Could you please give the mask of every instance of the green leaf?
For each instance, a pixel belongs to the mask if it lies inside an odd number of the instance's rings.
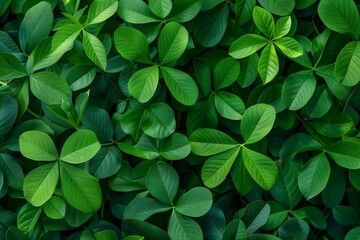
[[[114,14],[115,14],[118,8],[118,1],[114,0],[95,0],[90,6],[89,10],[88,19],[87,18],[88,25],[95,24],[103,22],[109,18]]]
[[[327,27],[336,32],[343,34],[348,34],[356,39],[360,37],[360,19],[358,10],[356,5],[353,0],[322,0],[319,4],[318,9],[318,13],[320,18]]]
[[[216,46],[220,42],[224,35],[226,30],[228,21],[229,13],[229,7],[226,5],[221,5],[207,12],[202,15],[201,20],[196,22],[194,29],[194,38],[201,46],[210,48]]]
[[[234,219],[227,225],[224,231],[223,237],[222,240],[234,240],[232,239],[244,240],[248,239],[248,234],[246,230],[246,228],[242,220],[238,219]]]
[[[97,179],[80,169],[66,163],[60,161],[60,180],[62,188],[63,193],[65,198],[71,206],[85,213],[92,213],[96,212],[100,208],[102,201],[102,195],[99,183],[98,183]]]
[[[303,51],[300,45],[295,39],[288,37],[283,37],[281,38],[276,40],[275,43],[275,44],[284,54],[290,58],[295,58],[301,56],[303,53]]]
[[[282,239],[289,239],[306,240],[308,236],[310,229],[307,223],[303,220],[295,218],[290,218],[282,224],[278,230],[279,232],[279,237]]]
[[[111,230],[104,230],[94,233],[94,238],[95,236],[96,240],[114,240],[118,239],[117,234],[115,231]]]
[[[291,17],[289,16],[285,17],[283,17],[278,19],[276,22],[274,30],[274,39],[278,39],[281,38],[290,32],[292,23]]]
[[[258,71],[262,80],[264,84],[268,83],[274,79],[278,73],[279,71],[279,62],[277,54],[275,50],[274,44],[270,43],[265,47],[261,53],[258,64]]]
[[[40,216],[42,211],[42,207],[35,207],[29,203],[27,203],[21,207],[20,210],[17,215],[17,226],[20,230],[26,234],[30,232],[35,226]]]
[[[356,85],[359,81],[358,76],[360,72],[360,65],[359,67],[358,63],[360,60],[360,43],[356,41],[347,44],[340,52],[337,58],[336,57],[335,68],[335,75],[337,79],[341,83],[346,86],[352,86]]]
[[[70,90],[69,86],[66,81],[54,72],[38,72],[30,76],[30,88],[32,93],[39,99],[43,102],[50,105],[53,104],[60,104],[64,101],[67,100],[70,94]]]
[[[278,202],[274,201],[268,201],[270,202],[266,202],[270,205],[270,215],[266,224],[263,226],[262,227],[263,230],[274,230],[276,229],[287,219],[288,215],[288,211],[283,205]]]
[[[323,211],[316,207],[312,206],[306,206],[304,207],[296,210],[292,210],[291,212],[296,218],[303,219],[308,221],[315,227],[322,230],[326,229],[327,225],[327,224]]]
[[[197,86],[192,78],[186,73],[177,69],[170,68],[161,66],[160,68],[166,84],[172,96],[178,101],[184,105],[189,106],[194,105],[198,97],[198,90]]]
[[[18,228],[14,226],[10,226],[6,232],[6,238],[4,238],[8,240],[12,239],[23,240],[28,240],[28,237]],[[10,3],[10,0],[9,1]]]
[[[241,124],[240,129],[241,127],[241,132],[246,144],[251,144],[259,141],[265,137],[270,131],[275,121],[276,116],[276,112],[274,108],[270,105],[266,104],[257,104],[252,106],[245,110]]]
[[[305,106],[315,92],[316,84],[316,80],[314,75],[312,71],[308,70],[304,70],[296,73],[291,74],[286,78],[282,88],[282,99],[286,107],[291,110],[294,111],[298,110]]]
[[[256,6],[253,10],[253,19],[255,23],[255,24],[260,31],[264,33],[267,37],[271,39],[274,35],[274,28],[275,26],[274,19],[271,14],[271,13],[264,9],[260,7]]]
[[[160,149],[159,154],[163,157],[168,160],[179,160],[183,159],[189,155],[191,151],[191,147],[189,143],[189,141],[185,135],[178,133],[175,132],[160,145]]]
[[[194,154],[202,156],[208,156],[220,153],[239,146],[239,144],[232,138],[226,134],[218,130],[214,129],[202,128],[204,129],[198,129],[191,133],[189,138],[191,147]]]
[[[50,137],[50,136],[45,133],[38,131],[27,131],[22,134],[19,139],[20,150],[23,155],[28,158],[33,160],[40,161],[53,161],[57,159],[58,155],[57,150],[54,143]]]
[[[0,139],[3,139],[11,130],[16,120],[18,113],[18,107],[17,103],[15,99],[8,95],[0,95]]]
[[[159,69],[157,65],[156,65],[154,66],[153,66],[141,69],[133,74],[129,80],[128,86],[130,94],[136,98],[139,102],[144,103],[150,100],[153,96],[156,90],[158,84],[159,78]]]
[[[360,227],[356,227],[352,229],[346,234],[345,239],[346,240],[357,240],[359,239],[360,231]]]
[[[146,176],[146,185],[151,195],[160,201],[164,203],[169,205],[174,206],[174,199],[177,193],[179,184],[179,178],[178,174],[174,168],[167,164],[163,163],[157,163],[150,168]]]
[[[17,190],[22,190],[23,188],[24,173],[18,161],[10,155],[6,154],[0,153],[0,165],[2,170],[4,174],[5,181],[7,182],[8,186],[13,188]]]
[[[114,147],[116,146],[112,146],[110,147],[102,147],[95,156],[91,159],[89,168],[89,172],[96,177],[101,178],[99,179],[106,178],[107,178],[116,174],[120,168],[122,163],[122,155],[119,149],[120,148]]]
[[[202,240],[203,238],[203,234],[201,229],[197,222],[196,222],[190,218],[181,215],[173,211],[170,217],[168,227],[168,231],[169,235],[172,240],[178,239],[187,240]]]
[[[55,196],[52,196],[44,205],[44,211],[46,215],[50,218],[55,219],[60,219],[64,218],[66,210],[66,205],[64,201],[64,200],[59,197]]]
[[[169,21],[178,22],[180,23],[187,22],[195,18],[200,11],[202,6],[202,4],[200,0],[178,0],[173,3],[173,5],[172,9],[168,17]]]
[[[247,205],[242,216],[242,220],[247,228],[247,233],[252,234],[260,228],[265,225],[269,218],[270,214],[270,205],[262,201],[254,201]]]
[[[187,46],[189,37],[186,28],[178,23],[174,22],[169,22],[171,23],[166,24],[162,30],[159,36],[158,46],[159,56],[162,65],[164,64],[175,61],[181,57],[185,50]]]
[[[51,5],[47,2],[44,1],[37,4],[30,9],[26,12],[25,16],[20,25],[19,34],[20,45],[24,52],[28,53],[32,51],[38,43],[43,39],[48,36],[52,28],[53,20],[53,14]]]
[[[77,38],[81,31],[81,27],[76,24],[68,24],[58,29],[60,30],[57,30],[52,39],[52,51],[57,52],[65,52],[72,48],[75,40]]]
[[[83,31],[83,43],[85,52],[88,57],[98,66],[102,69],[105,70],[107,65],[107,59],[105,50],[104,46],[100,40],[95,36],[85,31]]]
[[[181,195],[175,206],[175,211],[183,215],[191,217],[200,217],[206,214],[210,209],[212,205],[212,193],[207,188],[201,187],[195,187]]]
[[[302,169],[298,177],[298,182],[299,188],[302,193],[306,199],[310,199],[314,197],[323,191],[329,179],[330,175],[330,165],[327,159],[325,154],[321,153],[311,158]]]
[[[71,91],[76,91],[84,88],[88,86],[94,81],[96,74],[96,68],[91,65],[87,64],[76,64],[69,69],[65,77],[66,81],[69,83]]]
[[[266,0],[258,0],[258,1],[260,4],[262,6],[267,10],[274,14],[281,16],[289,15],[293,10],[295,6],[295,0],[274,0],[270,1]]]
[[[39,167],[34,169],[25,177],[24,182],[24,197],[33,205],[37,207],[41,206],[47,201],[48,201],[53,194],[56,187],[58,183],[59,177],[58,163],[56,162],[54,163],[50,163]]]
[[[224,152],[222,152],[212,156],[208,159],[207,159],[202,168],[201,173],[201,177],[203,181],[205,186],[209,188],[213,188],[217,186],[223,182],[227,176],[239,152],[240,148],[236,147],[238,148],[232,148]]]
[[[240,73],[240,65],[238,61],[233,58],[226,58],[222,60],[216,65],[216,66],[214,70],[214,80],[215,90],[219,90],[219,89],[227,87],[234,83],[237,80]]]
[[[144,112],[142,118],[141,127],[146,134],[151,137],[160,139],[165,138],[171,135],[175,131],[176,125],[175,120],[175,116],[173,111],[167,104],[163,103],[156,103],[147,107]]]
[[[91,159],[99,150],[101,146],[97,139],[96,134],[89,130],[79,130],[71,135],[65,142],[61,151],[60,157],[59,159],[68,163],[77,164],[85,162]]]
[[[10,82],[14,79],[19,78],[26,76],[26,72],[18,59],[14,56],[10,54],[6,53],[0,53],[0,81]]]
[[[342,167],[349,169],[359,169],[360,167],[360,143],[356,141],[347,140],[343,140],[336,143],[332,146],[330,148],[327,152],[335,162],[337,164]]]
[[[157,213],[164,212],[170,210],[172,207],[153,198],[141,197],[138,196],[129,203],[126,207],[124,211],[124,219],[134,219],[142,221]]]
[[[261,36],[254,34],[247,34],[242,36],[233,42],[230,47],[229,51],[229,55],[237,59],[244,58],[251,55],[260,49],[267,44],[269,40]]]
[[[149,6],[151,11],[159,17],[164,18],[169,14],[172,8],[172,1],[170,0],[149,0]]]
[[[153,240],[159,239],[170,240],[168,233],[161,228],[149,223],[145,221],[133,220],[127,220],[123,221],[122,226],[124,230],[125,233],[129,233],[128,235],[136,233],[145,237],[144,239]]]
[[[324,116],[325,114],[329,112],[333,104],[332,97],[332,96],[329,90],[326,86],[327,85],[320,85],[316,88],[315,92],[313,96],[308,103],[306,109],[307,114],[312,118],[320,118]]]
[[[335,138],[343,136],[350,131],[352,126],[353,126],[353,121],[350,116],[347,115],[343,113],[342,113],[334,115],[328,118],[322,119],[321,121],[315,122],[313,123],[314,129],[322,135],[331,138]]]
[[[258,54],[253,54],[248,57],[249,58],[244,58],[239,60],[241,68],[240,74],[238,80],[237,80],[240,86],[244,88],[248,87],[252,84],[253,84],[256,79],[258,75],[258,71],[257,69],[259,58]]]
[[[114,43],[117,50],[123,58],[128,59],[126,60],[134,61],[146,64],[150,64],[151,62],[149,51],[149,47],[145,35],[141,32],[133,28],[127,27],[119,27],[114,33]],[[119,1],[122,2],[129,2],[127,1]]]
[[[248,171],[252,177],[263,189],[268,190],[275,184],[276,179],[278,171],[277,166],[273,160],[268,157],[245,147],[242,147],[242,157],[246,167]]]
[[[335,206],[332,208],[332,212],[335,220],[340,224],[344,226],[351,226],[356,225],[356,224],[359,219],[358,214],[357,214],[355,209],[349,206]]]
[[[241,120],[243,116],[243,114],[245,110],[245,105],[241,98],[234,94],[223,91],[219,91],[214,94],[214,100],[215,106],[219,114],[225,118],[233,120]]]
[[[155,15],[151,12],[149,7],[144,1],[140,0],[134,0],[130,1],[126,0],[119,0],[119,4],[118,8],[117,13],[121,18],[130,23],[138,24],[142,24],[154,22],[158,22],[159,21]]]

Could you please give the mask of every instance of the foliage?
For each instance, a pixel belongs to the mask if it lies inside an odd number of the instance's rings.
[[[1,0],[0,6],[0,239],[122,239],[126,240],[157,239],[188,240],[215,239],[358,239],[360,234],[359,220],[360,208],[360,136],[359,131],[360,19],[357,0],[93,0]]]

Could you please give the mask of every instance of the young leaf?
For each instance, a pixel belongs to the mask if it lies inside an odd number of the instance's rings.
[[[281,16],[289,15],[293,10],[295,6],[295,0],[275,0],[271,1],[265,0],[258,0],[258,1],[260,4],[262,6],[267,10],[274,14]]]
[[[335,162],[337,164],[342,167],[349,169],[359,169],[360,167],[360,143],[356,141],[346,140],[345,140],[335,143],[327,152]]]
[[[151,63],[148,44],[145,35],[140,31],[133,28],[127,27],[119,27],[114,33],[114,43],[117,50],[121,55],[124,58],[131,61],[134,61],[146,64],[150,64]],[[119,1],[122,2],[127,2],[125,1]]]
[[[24,52],[30,53],[41,40],[48,36],[52,28],[53,18],[53,14],[51,6],[48,2],[43,1],[37,4],[30,9],[26,12],[25,16],[20,25],[19,34],[20,45]]]
[[[356,41],[347,44],[340,52],[337,58],[336,57],[335,68],[335,75],[337,79],[341,83],[346,86],[351,86],[349,87],[356,85],[359,81],[358,77],[357,77],[360,73],[360,65],[359,67],[358,63],[360,60],[360,43]]]
[[[130,1],[126,0],[119,0],[119,4],[118,8],[117,13],[121,18],[130,23],[138,24],[142,24],[156,22],[161,21],[157,19],[156,15],[152,14],[149,7],[144,1],[140,0],[134,0]]]
[[[175,61],[181,57],[185,50],[188,43],[188,37],[189,39],[188,33],[185,27],[184,27],[178,23],[174,22],[170,22],[163,28],[159,36],[158,48],[161,64],[164,64]]]
[[[144,103],[149,101],[153,96],[156,90],[158,84],[159,78],[159,69],[157,65],[154,65],[154,66],[143,68],[134,73],[129,80],[128,86],[130,94],[136,98],[139,102]]]
[[[218,130],[205,128],[203,129],[198,129],[191,133],[190,138],[189,137],[191,147],[193,153],[202,156],[208,156],[219,153],[224,152],[230,149],[237,147],[238,143],[232,138],[226,134]]]
[[[26,72],[25,70],[18,59],[14,56],[10,54],[6,53],[0,53],[0,81],[10,82],[14,79],[19,78],[26,76]]]
[[[70,94],[70,89],[68,83],[62,78],[54,72],[40,72],[30,75],[30,88],[32,93],[39,99],[43,102],[50,105],[53,104],[60,104],[64,101],[67,100]]]
[[[358,39],[360,35],[360,19],[358,10],[356,5],[353,0],[322,0],[319,4],[318,9],[318,13],[321,19],[327,27],[336,32],[344,34],[348,34],[354,38]]]
[[[275,42],[275,45],[280,48],[280,49],[284,54],[290,58],[295,58],[301,56],[303,53],[302,49],[300,45],[295,39],[288,37],[283,37],[279,39],[278,38]]]
[[[233,58],[227,58],[222,60],[221,60],[216,66],[214,70],[214,78],[215,90],[219,90],[219,89],[227,87],[234,83],[237,80],[240,73],[240,65],[238,61]]]
[[[271,13],[264,9],[260,7],[256,6],[253,11],[253,19],[257,28],[266,35],[269,39],[273,38],[274,34],[274,28],[275,26],[274,19],[271,14]]]
[[[242,36],[233,42],[230,47],[229,51],[229,55],[237,59],[244,58],[251,55],[260,49],[267,44],[269,40],[261,36],[254,34],[247,34]]]
[[[252,177],[263,189],[268,190],[274,185],[277,177],[278,169],[274,161],[268,157],[247,148],[243,146],[242,151],[242,157],[246,167],[248,171]]]
[[[292,21],[290,16],[286,16],[288,17],[283,17],[277,20],[276,25],[275,23],[274,34],[274,38],[275,40],[280,38],[284,36],[289,33],[289,32],[291,28]]]
[[[95,24],[103,22],[112,16],[117,11],[118,5],[118,1],[114,0],[96,0],[90,5],[88,17],[87,23],[88,21],[88,25]]]
[[[266,104],[256,104],[247,109],[244,113],[240,128],[241,128],[241,132],[246,144],[251,144],[259,141],[265,137],[270,131],[275,121],[276,116],[276,112],[274,108],[270,105]]]
[[[71,135],[65,142],[60,155],[59,159],[68,163],[77,164],[85,162],[91,159],[100,149],[100,145],[94,132],[87,130],[79,130]]]
[[[62,188],[63,193],[65,198],[71,206],[85,213],[94,213],[100,208],[102,200],[102,196],[100,186],[98,182],[94,177],[80,169],[73,166],[64,162],[60,162],[60,180]]]
[[[38,131],[27,131],[22,134],[19,139],[20,150],[23,155],[28,158],[33,160],[40,161],[53,161],[57,159],[58,155],[57,150],[54,143],[50,137],[50,136],[45,133]]]
[[[190,218],[183,216],[179,214],[175,211],[173,211],[170,217],[168,227],[168,232],[171,239],[194,240],[202,240],[203,238],[203,234],[201,229],[197,222]]]
[[[214,100],[215,106],[219,114],[225,118],[233,120],[241,120],[244,112],[245,110],[245,105],[241,98],[234,94],[223,91],[219,91],[214,94]]]
[[[59,177],[58,162],[53,162],[55,163],[50,163],[39,167],[34,169],[25,177],[24,182],[24,197],[33,205],[37,207],[41,206],[47,201],[48,201],[53,194],[56,187],[58,183]]]
[[[274,44],[270,43],[265,47],[261,53],[258,64],[258,71],[262,80],[264,84],[268,83],[273,80],[278,73],[279,71],[279,62],[276,51],[275,50]]]
[[[324,153],[317,155],[310,159],[303,168],[300,173],[298,177],[298,182],[299,188],[302,193],[306,199],[310,199],[317,195],[324,190],[329,178],[330,174],[330,165]]]
[[[149,0],[149,7],[151,11],[159,17],[164,18],[169,14],[172,8],[172,1],[170,0]]]
[[[186,192],[180,197],[175,206],[175,211],[183,215],[191,217],[200,217],[206,214],[210,209],[212,205],[212,193],[207,188],[201,187],[196,187]]]
[[[44,211],[46,215],[50,218],[55,219],[61,219],[65,216],[66,210],[66,205],[64,200],[59,197],[55,196],[52,196],[44,205]]]
[[[194,105],[198,97],[198,90],[197,86],[192,78],[186,73],[182,71],[175,69],[161,66],[160,68],[163,76],[165,80],[166,84],[170,91],[173,97],[181,103],[187,106],[189,106]]]
[[[85,52],[88,57],[98,66],[102,69],[105,70],[107,65],[107,59],[105,50],[104,46],[100,40],[95,36],[85,31],[83,31],[83,43]]]
[[[239,152],[239,147],[235,148],[233,148],[221,153],[212,156],[208,159],[207,159],[202,168],[201,173],[201,177],[204,183],[204,185],[208,187],[208,188],[212,188],[216,187],[224,181],[230,171],[231,168]]]
[[[157,163],[150,168],[146,176],[146,185],[151,195],[160,201],[164,203],[169,205],[174,206],[174,199],[177,193],[179,184],[179,178],[178,174],[173,167],[167,164],[163,163]]]

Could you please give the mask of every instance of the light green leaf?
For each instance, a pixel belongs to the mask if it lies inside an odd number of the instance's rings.
[[[181,215],[173,211],[170,217],[168,227],[168,233],[171,239],[174,240],[180,239],[185,240],[202,240],[203,238],[203,234],[201,229],[197,222],[196,222],[192,219]]]
[[[219,89],[227,87],[234,83],[237,80],[240,73],[240,65],[238,61],[233,58],[226,58],[222,60],[216,65],[216,66],[214,70],[214,78],[215,90],[219,90]]]
[[[273,43],[270,43],[265,47],[261,53],[258,64],[258,71],[262,80],[264,84],[268,83],[273,80],[278,73],[279,69],[279,62],[275,48]]]
[[[189,138],[191,147],[194,154],[202,156],[208,156],[220,153],[239,146],[239,144],[232,138],[226,134],[220,131],[215,129],[204,128],[202,129],[198,129],[191,133]]]
[[[169,205],[174,206],[174,200],[178,190],[179,182],[179,178],[178,174],[174,168],[167,164],[163,163],[157,163],[150,168],[146,176],[146,185],[151,195],[160,201],[164,203]]]
[[[201,177],[204,183],[204,185],[208,187],[208,188],[212,188],[216,187],[224,181],[230,170],[239,152],[239,147],[235,148],[233,148],[221,153],[212,156],[208,159],[207,159],[202,168],[201,173]]]
[[[145,35],[137,29],[128,27],[119,27],[114,33],[114,43],[117,50],[121,55],[124,58],[131,61],[134,61],[146,64],[150,64],[151,63],[149,51],[149,47]],[[125,2],[127,1],[122,1]]]
[[[305,106],[312,96],[315,91],[316,85],[316,80],[314,75],[312,71],[308,70],[304,70],[296,73],[291,74],[286,78],[282,88],[282,98],[283,102],[288,109],[295,111],[300,109]]]
[[[48,36],[52,28],[53,20],[53,14],[51,5],[47,2],[43,1],[34,6],[26,12],[25,16],[20,25],[19,34],[20,45],[24,52],[28,53],[32,51],[39,42],[43,39]]]
[[[20,78],[26,76],[26,72],[21,63],[16,57],[11,54],[5,53],[0,53],[0,81],[9,82],[13,80],[13,79]]]
[[[275,26],[274,19],[272,16],[270,12],[260,7],[256,6],[253,10],[253,19],[255,23],[255,24],[260,31],[264,33],[267,37],[271,39],[274,35],[274,28]]]
[[[144,103],[149,101],[153,96],[156,90],[158,84],[159,78],[159,69],[157,65],[141,69],[134,73],[129,80],[128,86],[130,94],[136,98],[139,102]]]
[[[65,198],[71,206],[85,213],[93,213],[97,211],[100,207],[102,202],[102,195],[99,183],[98,183],[97,179],[82,170],[64,162],[60,162],[60,180],[62,188],[63,193]]]
[[[102,69],[105,70],[107,65],[107,59],[105,50],[104,46],[100,40],[95,36],[85,31],[83,31],[83,43],[85,52],[88,57],[98,66]]]
[[[70,89],[68,83],[62,78],[54,72],[40,72],[30,75],[30,88],[32,93],[39,99],[43,102],[50,105],[53,104],[60,104],[64,101],[67,100],[70,94]]]
[[[191,147],[189,143],[189,141],[185,135],[178,133],[175,132],[168,138],[164,140],[160,146],[160,150],[159,154],[163,157],[168,160],[179,160],[183,159],[189,155],[191,151]]]
[[[234,94],[223,91],[218,91],[220,92],[216,92],[214,96],[214,100],[215,106],[219,114],[225,118],[233,120],[241,120],[244,112],[245,110],[245,105],[241,98]]]
[[[175,206],[175,211],[183,215],[191,217],[200,217],[206,214],[210,209],[212,205],[212,193],[207,188],[201,187],[195,187],[181,195]]]
[[[322,153],[317,155],[310,159],[302,169],[298,177],[298,182],[299,188],[302,193],[306,199],[310,199],[317,195],[324,190],[329,178],[330,174],[330,165],[324,153]]]
[[[274,14],[281,16],[290,15],[290,14],[293,10],[295,6],[295,0],[270,0],[272,1],[266,0],[258,0],[258,1],[260,4],[262,6],[267,10]]]
[[[55,196],[52,196],[44,205],[44,211],[46,215],[50,218],[55,219],[61,219],[65,216],[66,210],[66,205],[64,200],[59,197]]]
[[[303,53],[303,51],[300,45],[295,39],[288,37],[281,37],[283,38],[278,39],[275,41],[275,45],[280,48],[280,49],[284,54],[290,58],[295,58],[301,56]]]
[[[58,183],[59,177],[58,162],[53,162],[55,163],[50,163],[39,167],[34,169],[25,177],[24,182],[24,197],[33,205],[37,207],[41,206],[47,201],[48,201],[53,194],[56,187]]]
[[[169,22],[171,23],[166,24],[162,30],[159,36],[158,46],[159,56],[162,65],[164,64],[175,61],[181,57],[185,50],[188,43],[188,37],[189,39],[188,33],[185,27],[184,27],[178,23],[174,22]]]
[[[241,128],[241,132],[246,144],[251,144],[259,141],[265,137],[270,131],[275,121],[276,116],[276,112],[273,106],[266,104],[257,104],[250,107],[244,112],[243,117],[240,128]]]
[[[90,5],[88,17],[87,23],[88,21],[88,25],[95,24],[102,22],[106,20],[116,13],[118,6],[118,1],[116,0],[96,0]]]
[[[81,31],[81,27],[76,24],[68,24],[58,29],[60,30],[57,30],[52,39],[52,51],[55,52],[59,52],[63,53],[72,48],[73,45],[76,38],[77,38]]]
[[[248,171],[252,177],[263,189],[268,190],[273,186],[276,180],[278,170],[277,166],[273,160],[266,156],[249,149],[243,146],[242,151],[242,157],[246,167]]]
[[[342,167],[349,169],[359,169],[360,167],[360,143],[356,141],[347,140],[343,140],[336,143],[331,147],[330,148],[327,152],[335,162],[337,164]]]
[[[156,15],[152,14],[148,5],[142,0],[130,0],[132,1],[124,0],[119,0],[119,4],[117,12],[119,16],[127,22],[137,24],[142,24],[154,22],[158,22],[161,21],[157,19]]]
[[[327,27],[336,32],[343,34],[348,34],[354,38],[358,39],[360,35],[360,19],[358,10],[356,5],[353,0],[322,0],[319,4],[318,9],[318,13],[320,18]]]
[[[61,151],[60,157],[59,159],[68,163],[77,164],[85,162],[91,159],[99,150],[101,146],[96,137],[95,133],[89,130],[79,130],[72,134],[65,142],[63,147]]]
[[[192,78],[186,73],[180,70],[161,66],[160,68],[166,84],[172,95],[175,99],[184,105],[189,106],[194,105],[198,97],[198,90],[197,86]]]
[[[289,33],[289,32],[291,28],[292,21],[290,16],[286,16],[288,17],[283,17],[277,20],[275,25],[274,34],[274,39],[278,39],[284,36]]]
[[[254,53],[260,49],[267,44],[269,40],[261,36],[254,34],[247,34],[242,36],[233,42],[230,47],[229,51],[229,55],[233,57],[238,59],[247,57]]]
[[[356,41],[347,44],[340,52],[336,60],[335,65],[335,75],[337,79],[341,83],[346,86],[352,86],[356,85],[359,81],[360,67],[358,64],[360,60],[360,43]]]
[[[20,150],[23,155],[28,158],[33,160],[40,161],[53,161],[57,159],[58,155],[57,150],[54,143],[50,137],[50,136],[45,133],[38,131],[27,131],[22,134],[19,139]]]
[[[141,197],[139,196],[134,199],[125,207],[124,214],[124,219],[134,219],[142,221],[157,213],[164,212],[169,210],[173,208],[172,207],[153,198]]]
[[[164,18],[169,14],[172,8],[172,1],[170,0],[149,0],[149,6],[151,11],[159,17]]]

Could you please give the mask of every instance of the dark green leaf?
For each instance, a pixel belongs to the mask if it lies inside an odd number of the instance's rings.
[[[203,234],[201,229],[197,222],[196,222],[190,218],[181,215],[173,211],[171,215],[169,220],[168,231],[169,235],[172,240],[178,239],[189,240],[202,240],[203,238]]]

